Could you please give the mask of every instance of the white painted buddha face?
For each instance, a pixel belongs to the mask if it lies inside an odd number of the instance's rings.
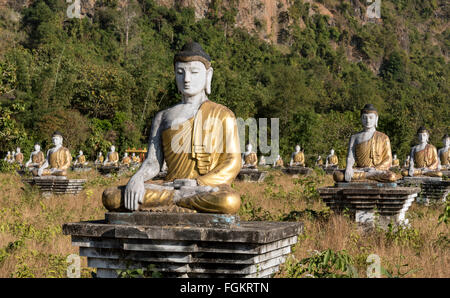
[[[198,61],[192,61],[190,62],[177,62],[175,66],[175,75],[177,87],[180,92],[184,95],[190,97],[197,95],[205,91],[206,94],[209,94],[212,78],[213,72],[213,68],[206,69],[206,66],[202,62]]]
[[[446,138],[443,140],[444,146],[445,147],[450,147],[450,138]]]
[[[83,155],[83,151],[80,150],[79,153],[79,155]]]
[[[56,135],[52,137],[52,141],[55,146],[57,146],[62,145],[62,141],[63,141],[62,137],[58,135]]]
[[[331,149],[330,154],[333,155],[334,155],[335,152],[334,149]]]
[[[295,151],[298,152],[300,151],[301,147],[298,145],[295,146]]]
[[[36,144],[35,146],[34,144],[34,150],[37,152],[41,151],[40,150],[40,145]]]
[[[111,146],[110,148],[111,152],[115,152],[115,146]]]
[[[365,113],[361,115],[361,121],[364,128],[367,129],[375,128],[377,127],[378,119],[378,115],[375,113]]]
[[[423,144],[428,143],[429,136],[428,133],[424,132],[422,133],[418,133],[418,140],[420,144]]]
[[[393,159],[396,160],[397,159],[397,155],[395,154],[394,153]]]
[[[18,148],[16,150],[17,153],[20,153],[20,150],[22,149]]]

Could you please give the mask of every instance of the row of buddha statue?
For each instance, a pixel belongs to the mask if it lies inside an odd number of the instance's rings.
[[[41,150],[40,146],[37,142],[34,146],[34,151],[31,152],[29,160],[25,163],[24,167],[30,171],[35,176],[66,176],[72,161],[72,156],[67,148],[62,146],[63,142],[63,138],[61,132],[55,132],[52,136],[52,143],[55,146],[48,150],[46,157]],[[119,155],[115,150],[115,146],[111,146],[111,151],[109,152],[105,161],[103,159],[102,153],[100,152],[96,161],[95,164],[101,164],[106,166],[117,165],[119,164]],[[4,160],[11,163],[23,164],[24,157],[19,148],[11,154],[9,151]],[[81,150],[73,163],[74,167],[83,167],[89,165],[86,157]],[[142,160],[133,153],[131,157],[126,152],[123,158],[121,164],[125,165],[129,165],[132,163],[140,163]]]

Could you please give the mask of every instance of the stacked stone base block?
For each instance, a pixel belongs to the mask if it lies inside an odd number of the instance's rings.
[[[263,182],[267,174],[267,171],[260,171],[257,169],[248,169],[242,168],[237,177],[238,180],[248,182],[259,182],[257,183]]]
[[[313,171],[311,168],[295,166],[291,166],[293,167],[287,167],[284,169],[283,170],[284,173],[292,175],[308,175],[312,173]]]
[[[406,177],[399,183],[403,186],[407,186],[420,187],[421,190],[417,198],[417,202],[422,203],[428,204],[432,202],[436,203],[444,201],[450,193],[450,180],[442,180],[442,178],[434,177]]]
[[[339,183],[332,187],[320,188],[319,192],[322,199],[333,211],[338,212],[346,211],[350,213],[356,222],[362,225],[372,226],[377,225],[381,227],[387,227],[389,223],[400,224],[409,224],[405,216],[408,209],[414,201],[421,188],[413,187],[399,187],[394,183],[385,184],[381,183]]]
[[[97,168],[100,174],[110,176],[113,174],[121,175],[128,171],[129,170],[128,166],[126,166],[120,165],[122,166],[102,166]]]
[[[160,225],[144,226],[128,224],[111,224],[104,221],[72,223],[63,225],[64,234],[71,235],[73,245],[80,247],[80,255],[88,257],[88,267],[97,268],[97,277],[118,277],[118,270],[129,270],[141,268],[151,268],[161,273],[163,277],[270,277],[277,272],[291,251],[291,246],[297,242],[297,237],[302,231],[303,225],[299,223],[267,222],[222,222],[220,227],[215,227],[207,224],[203,226],[185,225],[178,220],[177,225],[167,225],[170,219]],[[188,214],[192,219],[194,214]]]
[[[33,186],[37,186],[41,192],[47,193],[58,194],[78,194],[82,189],[87,180],[85,179],[68,179],[65,177],[35,177],[31,179],[24,179],[24,182],[26,182]]]

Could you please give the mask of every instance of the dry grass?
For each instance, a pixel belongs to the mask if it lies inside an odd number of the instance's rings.
[[[312,177],[296,179],[272,170],[267,182],[260,184],[234,182],[234,188],[242,194],[243,203],[239,213],[242,220],[286,220],[286,215],[293,211],[308,210],[297,214],[305,226],[304,231],[294,249],[293,258],[298,260],[310,256],[311,251],[330,249],[335,251],[346,250],[355,260],[355,264],[360,277],[365,277],[366,259],[369,254],[375,253],[381,257],[383,267],[395,272],[395,265],[409,264],[402,270],[421,269],[406,277],[450,277],[448,244],[449,232],[445,224],[437,225],[437,219],[443,208],[413,205],[408,212],[412,228],[401,235],[389,234],[383,231],[377,231],[367,234],[359,230],[349,218],[343,215],[332,215],[314,191],[318,187],[333,184],[330,176],[313,175]],[[65,277],[67,268],[66,257],[73,253],[78,253],[77,247],[72,247],[70,237],[62,234],[61,227],[64,223],[104,218],[105,210],[101,203],[101,193],[106,186],[126,184],[128,177],[107,179],[93,171],[89,173],[70,174],[72,178],[87,178],[88,182],[85,189],[78,195],[53,196],[49,198],[42,198],[37,191],[22,183],[21,178],[15,175],[0,174],[0,277]],[[87,268],[86,258],[82,258],[82,277],[90,277],[92,269]],[[285,267],[277,276],[286,278],[287,272]]]

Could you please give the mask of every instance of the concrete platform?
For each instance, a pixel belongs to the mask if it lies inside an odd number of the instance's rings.
[[[236,178],[238,180],[248,182],[257,182],[259,183],[264,181],[264,180],[267,175],[267,171],[261,171],[255,168],[243,168],[241,170]]]
[[[168,218],[158,223],[161,214],[148,213],[146,220],[134,218],[142,222],[147,222],[152,225],[134,225],[130,222],[123,224],[112,224],[107,221],[114,221],[112,214],[106,215],[107,220],[63,224],[63,234],[72,236],[72,245],[80,247],[80,255],[88,257],[88,267],[97,268],[97,277],[117,277],[120,270],[147,268],[151,265],[165,277],[270,277],[279,270],[280,266],[291,252],[291,246],[297,242],[297,236],[303,231],[303,224],[298,222],[242,222],[236,221],[231,224],[223,220],[221,228],[207,222],[212,218],[232,219],[231,215],[215,214],[162,214]]]
[[[82,167],[72,166],[72,171],[77,172],[88,172],[92,170],[92,167],[87,167],[89,166],[84,167],[84,166]]]
[[[291,166],[293,167],[287,167],[282,170],[284,173],[292,175],[308,175],[312,173],[313,171],[311,168],[295,166]]]
[[[405,217],[407,211],[420,191],[419,187],[400,187],[393,183],[339,183],[332,187],[327,187],[318,189],[320,195],[323,201],[334,211],[340,213],[345,211],[349,212],[354,220],[358,223],[364,226],[373,226],[377,225],[386,228],[390,222],[399,225],[404,224],[408,224],[408,220]]]
[[[129,167],[127,166],[122,165],[118,166],[103,166],[97,167],[97,171],[98,170],[100,174],[108,176],[115,174],[119,175],[119,176],[123,174],[129,170]]]
[[[421,190],[417,198],[417,202],[426,204],[443,202],[450,193],[450,180],[444,180],[438,177],[405,177],[399,181],[399,184],[406,187],[419,187]]]
[[[24,179],[23,181],[33,186],[37,186],[41,192],[45,193],[54,194],[78,194],[82,189],[87,180],[85,179],[67,179],[67,177],[61,176],[46,176],[44,177],[35,177],[31,179]]]

